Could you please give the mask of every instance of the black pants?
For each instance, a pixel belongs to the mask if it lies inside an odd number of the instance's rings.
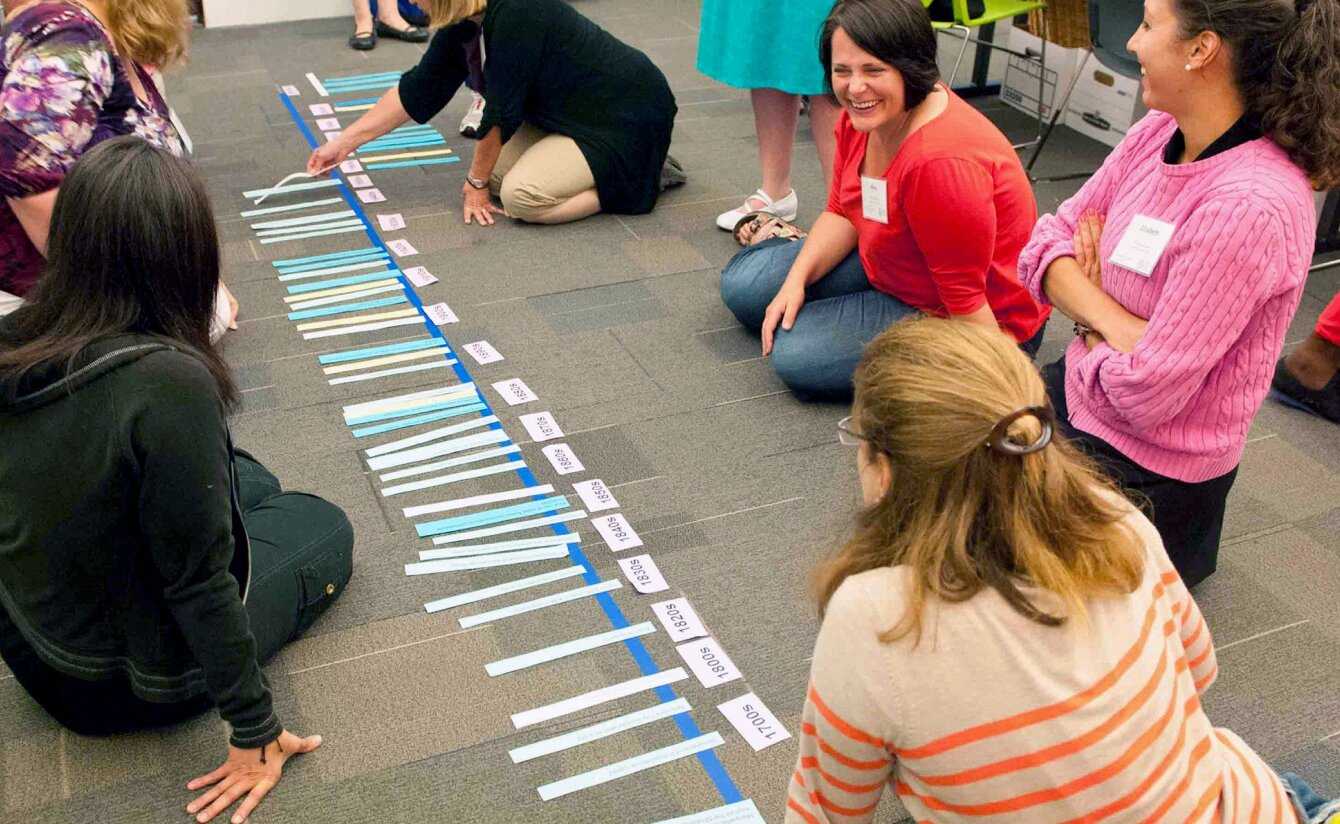
[[[1064,357],[1041,370],[1050,400],[1057,414],[1061,430],[1068,439],[1097,462],[1102,469],[1126,491],[1128,496],[1150,519],[1158,530],[1170,558],[1187,586],[1193,586],[1211,575],[1216,568],[1227,497],[1236,478],[1237,467],[1221,476],[1203,482],[1193,483],[1173,479],[1145,469],[1132,461],[1107,442],[1070,426],[1065,393],[1065,366]]]
[[[321,615],[344,589],[352,573],[353,530],[343,512],[325,500],[305,493],[283,492],[277,479],[247,454],[238,453],[239,500],[251,545],[252,572],[246,607],[261,663],[271,659],[285,643],[296,639]],[[125,677],[90,682],[61,673],[43,662],[16,629],[5,610],[0,607],[0,655],[29,694],[62,725],[82,735],[108,735],[175,724],[210,710],[214,704],[206,694],[184,702],[166,704],[147,702],[133,694]]]

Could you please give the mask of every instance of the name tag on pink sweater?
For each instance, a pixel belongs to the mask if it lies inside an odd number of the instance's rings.
[[[1109,259],[1111,263],[1136,272],[1146,277],[1150,276],[1171,239],[1175,226],[1170,223],[1146,216],[1137,214],[1133,218],[1123,234]]]

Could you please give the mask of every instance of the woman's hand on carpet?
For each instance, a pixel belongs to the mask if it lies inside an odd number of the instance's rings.
[[[193,791],[210,787],[186,808],[200,823],[209,822],[242,798],[242,802],[230,820],[232,824],[242,824],[279,781],[286,761],[293,756],[314,751],[322,742],[320,735],[301,738],[283,730],[278,739],[262,748],[244,749],[230,746],[227,761],[214,771],[194,779],[187,784],[187,789]]]

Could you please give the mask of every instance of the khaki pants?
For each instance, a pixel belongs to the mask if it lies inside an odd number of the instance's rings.
[[[595,189],[593,173],[576,143],[569,137],[547,133],[528,123],[524,123],[503,147],[490,179],[490,190],[500,198],[507,214],[513,218],[528,222],[540,222],[537,217],[579,194]]]

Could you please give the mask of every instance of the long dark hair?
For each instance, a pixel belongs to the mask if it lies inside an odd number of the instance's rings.
[[[236,403],[236,389],[227,365],[210,342],[209,333],[219,279],[220,257],[217,232],[205,186],[186,162],[133,136],[108,140],[84,154],[63,181],[52,214],[45,275],[7,321],[15,347],[0,350],[0,377],[13,393],[20,377],[32,369],[63,362],[68,369],[91,342],[110,336],[129,332],[156,337],[199,358],[213,376],[225,405]]]
[[[836,30],[841,27],[859,48],[895,68],[900,74],[904,83],[905,109],[910,110],[924,101],[940,78],[937,61],[937,39],[928,13],[919,0],[838,0],[822,27],[820,38],[820,56],[831,97],[832,39]]]
[[[1305,171],[1318,189],[1340,187],[1340,4],[1333,0],[1174,0],[1175,11],[1186,39],[1208,30],[1217,34],[1230,45],[1234,61],[1236,83],[1250,114],[1258,118],[1263,130]]]

